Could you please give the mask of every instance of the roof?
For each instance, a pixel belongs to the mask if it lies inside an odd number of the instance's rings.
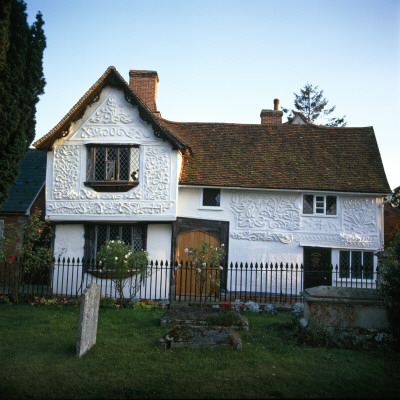
[[[277,124],[271,125],[255,125],[220,123],[178,123],[162,119],[161,121],[172,133],[190,146],[192,155],[184,157],[183,168],[180,178],[180,185],[187,185],[300,190],[372,193],[386,194],[391,192],[384,170],[374,132],[372,127],[355,128],[327,127],[310,124],[304,125]]]
[[[183,150],[188,147],[167,130],[168,129],[161,125],[158,118],[153,114],[136,94],[132,90],[127,83],[113,66],[110,66],[94,85],[90,88],[57,125],[47,134],[33,144],[33,146],[41,150],[51,151],[53,145],[56,140],[66,136],[69,132],[69,128],[72,123],[82,118],[87,108],[97,100],[103,88],[108,85],[119,87],[124,91],[125,97],[130,103],[138,107],[140,117],[145,121],[152,125],[154,133],[157,137],[161,137],[167,140],[172,144],[173,148]]]
[[[8,198],[2,205],[0,209],[0,213],[26,213],[39,193],[45,182],[46,172],[46,153],[38,150],[29,149],[25,156],[19,164],[20,172],[15,184],[10,187],[8,194]]]

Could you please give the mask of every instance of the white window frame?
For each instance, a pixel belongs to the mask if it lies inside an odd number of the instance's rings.
[[[303,193],[301,199],[302,215],[305,216],[314,216],[333,217],[337,217],[339,214],[338,206],[339,204],[337,195],[329,194]],[[336,214],[326,214],[326,210],[327,200],[328,197],[335,197],[336,199]],[[311,213],[304,213],[304,197],[306,196],[313,196],[313,212]],[[322,208],[323,212],[317,214],[317,210],[321,210]],[[317,206],[317,203],[323,203],[322,206]],[[322,198],[322,201],[321,199],[317,200],[317,198]]]
[[[220,188],[210,187],[205,187],[201,189],[200,204],[200,205],[199,209],[204,210],[222,211],[223,209],[221,205],[222,205],[222,191]],[[206,189],[212,189],[219,190],[220,192],[220,199],[219,206],[207,206],[203,205],[203,201],[204,191]]]
[[[376,272],[377,264],[375,252],[374,250],[348,249],[339,249],[337,254],[338,260],[337,264],[338,268],[338,272],[337,279],[338,282],[373,282],[376,277]],[[354,270],[352,264],[352,252],[361,252],[361,265],[364,266],[364,253],[372,253],[372,277],[370,278],[360,277],[354,276]],[[349,277],[340,277],[341,273],[340,254],[342,252],[349,252],[349,264],[348,269]]]

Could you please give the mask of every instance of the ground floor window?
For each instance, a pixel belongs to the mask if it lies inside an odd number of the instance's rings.
[[[349,279],[373,279],[374,266],[373,251],[340,251],[339,264],[339,277]]]
[[[97,252],[99,251],[102,245],[108,241],[119,239],[132,246],[133,252],[138,252],[146,249],[146,224],[134,224],[130,225],[126,224],[121,225],[113,224],[100,224],[96,225],[89,225],[86,230],[86,251],[87,257],[91,260],[95,260]]]

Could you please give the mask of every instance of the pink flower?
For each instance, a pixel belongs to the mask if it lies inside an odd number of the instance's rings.
[[[185,248],[184,252],[187,253],[189,252],[189,249],[187,248]]]
[[[201,269],[199,268],[198,267],[196,271],[199,273],[201,273]]]
[[[223,270],[223,267],[221,266],[219,266],[219,270]]]
[[[206,267],[206,263],[204,261],[202,265],[204,266],[202,267]]]
[[[121,306],[118,304],[116,304],[115,307],[118,308]]]
[[[224,244],[222,242],[221,247],[224,247]]]

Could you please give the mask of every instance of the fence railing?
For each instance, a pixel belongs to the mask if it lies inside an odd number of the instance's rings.
[[[324,285],[346,287],[376,289],[379,285],[379,269],[373,270],[361,267],[352,270],[340,271],[338,266],[330,266],[315,271],[306,269],[300,264],[277,263],[273,264],[253,263],[231,263],[220,272],[220,286],[211,292],[210,301],[215,302],[227,302],[239,299],[246,302],[251,300],[260,303],[272,303],[291,304],[302,301],[302,291],[308,287]],[[31,281],[27,276],[23,281],[15,279],[16,263],[6,263],[0,266],[0,295],[17,291],[20,295],[80,297],[85,289],[93,282],[100,284],[102,296],[122,297],[117,289],[113,272],[77,258],[62,258],[54,261],[51,267],[43,270],[41,274]],[[134,272],[126,277],[123,295],[125,299],[135,297],[142,299],[167,299],[171,301],[201,301],[207,293],[202,293],[189,264],[181,262],[151,261],[149,265],[150,274],[138,285],[138,277]]]

